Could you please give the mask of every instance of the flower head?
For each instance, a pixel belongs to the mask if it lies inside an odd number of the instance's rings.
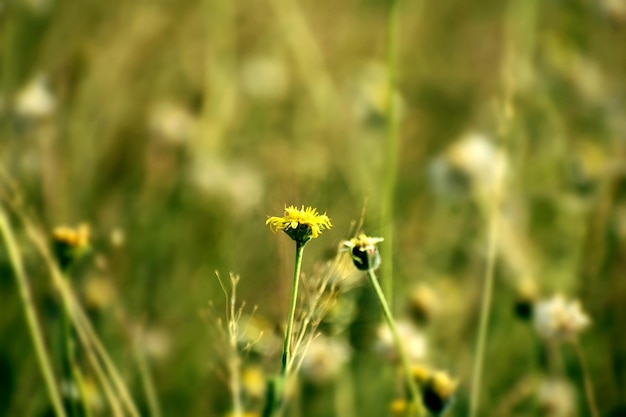
[[[536,394],[536,398],[539,409],[543,415],[558,417],[572,416],[577,414],[576,406],[577,404],[576,392],[571,382],[565,379],[552,377],[539,381]]]
[[[517,317],[523,320],[532,320],[538,296],[538,292],[536,284],[533,280],[527,278],[520,282],[517,288],[517,292],[514,304],[514,311]]]
[[[90,233],[89,226],[85,224],[81,224],[78,228],[71,228],[63,226],[55,228],[52,233],[52,238],[54,250],[58,260],[62,268],[65,269],[86,252],[89,247],[89,239]]]
[[[268,218],[266,222],[274,233],[279,230],[283,231],[299,244],[303,244],[312,238],[317,238],[324,229],[328,229],[332,227],[330,220],[326,214],[319,214],[315,208],[309,207],[305,209],[303,205],[300,209],[294,206],[285,207],[285,213],[283,217],[279,217],[273,216]]]
[[[438,296],[432,288],[424,284],[421,284],[410,292],[408,302],[407,310],[411,317],[417,324],[426,324],[436,312],[439,306],[439,301]]]
[[[411,322],[404,320],[397,321],[397,328],[401,338],[403,347],[410,361],[415,362],[424,360],[427,355],[427,341],[423,333],[415,326]],[[375,350],[382,355],[385,359],[393,361],[400,361],[400,356],[391,331],[387,325],[380,325],[377,330],[377,338],[374,345]]]
[[[362,233],[357,237],[343,242],[343,247],[350,250],[354,265],[360,270],[367,270],[371,269],[373,270],[379,267],[381,262],[379,251],[376,245],[384,240],[383,238],[374,237],[370,237]]]
[[[547,339],[553,339],[563,341],[572,340],[583,330],[590,324],[590,319],[582,309],[579,300],[568,301],[564,296],[559,294],[550,299],[539,303],[536,307],[534,315],[534,323],[536,328],[540,335]]]
[[[350,358],[350,348],[339,340],[321,335],[311,341],[303,357],[300,371],[302,376],[306,381],[315,385],[322,385],[334,379],[340,372],[343,366],[347,363]]]
[[[422,388],[423,402],[427,409],[434,415],[442,415],[451,404],[453,400],[459,381],[450,377],[448,373],[443,371],[435,371],[420,365],[413,367],[413,377]]]

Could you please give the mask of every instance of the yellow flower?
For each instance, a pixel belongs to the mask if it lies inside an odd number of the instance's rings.
[[[89,226],[82,223],[79,227],[75,229],[63,226],[55,228],[52,233],[53,247],[57,258],[62,269],[69,267],[72,263],[84,254],[89,248],[89,239],[90,233]]]
[[[400,417],[406,416],[411,406],[411,404],[408,404],[406,400],[404,399],[397,399],[393,400],[389,407],[391,412],[391,415],[395,417],[397,416]]]
[[[302,245],[312,238],[317,238],[324,229],[328,229],[332,227],[330,220],[326,214],[319,214],[315,208],[310,207],[298,209],[294,206],[285,207],[285,215],[281,217],[272,216],[267,219],[266,224],[268,224],[273,232],[281,230],[287,234],[294,240]]]
[[[74,229],[64,226],[56,227],[52,233],[53,240],[58,243],[62,243],[73,248],[80,249],[88,246],[89,240],[89,226],[85,224],[81,224],[78,228]]]

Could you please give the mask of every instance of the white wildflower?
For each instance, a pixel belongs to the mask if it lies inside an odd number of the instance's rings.
[[[333,379],[339,373],[343,366],[350,359],[350,351],[348,346],[340,341],[320,335],[313,340],[308,347],[302,362],[300,371],[304,379],[315,384],[321,384]]]
[[[427,349],[425,336],[413,325],[407,321],[398,321],[397,325],[398,331],[408,357],[411,362],[418,362],[426,357]],[[387,359],[395,361],[398,357],[397,349],[394,340],[393,336],[387,325],[381,325],[377,331],[378,339],[375,348]]]
[[[576,399],[574,390],[571,384],[565,380],[561,379],[545,379],[540,384],[537,393],[537,401],[541,410],[545,416],[552,417],[572,417],[577,415],[576,408]]]
[[[539,334],[544,338],[561,341],[573,339],[590,324],[590,319],[582,309],[579,300],[568,301],[562,294],[558,294],[550,299],[540,302],[536,307],[534,315],[534,324]]]
[[[39,75],[34,78],[20,90],[17,93],[15,100],[15,110],[17,114],[25,118],[40,119],[44,119],[50,116],[54,113],[56,106],[56,100],[48,84],[47,78],[43,75]]]

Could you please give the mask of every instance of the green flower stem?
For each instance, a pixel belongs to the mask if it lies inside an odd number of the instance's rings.
[[[79,316],[84,313],[80,312],[73,295],[69,292],[70,290],[66,283],[62,279],[62,275],[56,278],[63,286],[61,290],[66,304],[66,311],[71,312],[70,317],[74,317],[75,329],[79,340],[84,348],[85,354],[95,373],[102,387],[102,390],[111,408],[111,415],[118,417],[122,417],[126,414],[124,414],[120,400],[111,385],[110,377],[107,376],[98,354],[102,357],[102,361],[106,362],[105,356],[93,349],[92,344],[96,344],[97,339],[91,337],[92,335],[87,336],[87,330],[82,326],[86,326],[87,322],[81,322],[84,318]],[[139,414],[134,414],[132,408],[129,408],[129,414],[134,417],[139,417]],[[58,273],[52,272],[56,275]]]
[[[76,341],[72,323],[67,310],[63,309],[62,316],[62,330],[63,360],[63,378],[68,381],[72,381],[76,386],[80,401],[73,398],[69,400],[69,413],[70,417],[75,416],[90,416],[90,414],[84,380],[76,359]],[[66,272],[63,277],[69,286],[70,281]]]
[[[110,357],[96,333],[90,321],[75,300],[72,300],[72,308],[76,309],[77,319],[81,324],[76,326],[79,336],[83,338],[82,343],[85,345],[90,344],[99,357],[110,377],[111,382],[117,391],[122,402],[125,406],[130,416],[135,417],[140,417],[139,412],[119,372],[113,363]],[[94,356],[94,366],[99,369],[101,368],[100,364]],[[92,353],[90,348],[87,353]],[[81,334],[81,327],[82,329],[82,337]]]
[[[291,347],[293,328],[293,324],[295,319],[295,315],[297,300],[299,280],[300,275],[304,243],[296,242],[296,246],[295,263],[290,308],[287,325],[284,338],[281,374],[284,380],[286,379],[291,365],[292,357]]]
[[[158,398],[154,381],[146,356],[139,343],[135,343],[134,349],[135,357],[137,362],[140,380],[143,386],[150,416],[155,417],[162,417],[162,413]],[[235,413],[235,417],[240,417],[240,414]]]
[[[487,263],[485,275],[485,282],[483,290],[479,329],[473,368],[472,385],[470,399],[470,406],[469,417],[475,417],[477,414],[480,396],[480,391],[485,350],[492,298],[496,259],[497,247],[498,215],[498,198],[494,198],[493,201],[492,213],[490,217]]]
[[[291,349],[291,345],[293,337],[293,324],[295,320],[295,314],[297,302],[298,290],[304,244],[307,242],[302,243],[296,240],[296,248],[294,272],[290,308],[287,324],[284,337],[281,372],[280,376],[271,379],[269,382],[266,400],[266,407],[263,412],[263,417],[277,417],[283,414],[285,409],[284,392],[287,384],[287,379],[293,359]]]
[[[81,406],[82,414],[78,414],[87,417],[91,417],[92,415],[91,411],[90,411],[88,394],[82,373],[79,367],[74,363],[72,366],[72,375],[74,380],[77,385],[79,392],[80,397],[82,401]]]
[[[0,208],[0,229],[4,239],[12,266],[15,273],[15,277],[27,322],[41,371],[43,375],[51,402],[55,413],[57,417],[67,417],[63,407],[61,397],[54,375],[53,370],[45,344],[42,330],[36,313],[31,291],[24,269],[18,247],[10,227],[5,212]]]
[[[420,397],[418,388],[411,374],[411,365],[405,348],[388,304],[373,269],[368,269],[368,276],[378,298],[388,325],[390,329],[403,366],[407,384],[411,398],[416,407],[416,411],[420,416],[424,415],[424,412]]]
[[[599,413],[595,399],[594,391],[592,383],[586,363],[583,351],[578,340],[574,339],[572,342],[573,347],[574,347],[581,370],[583,377],[585,393],[588,406],[591,417],[599,417]]]
[[[84,383],[84,379],[76,360],[76,353],[77,345],[72,322],[68,311],[64,308],[62,314],[63,362],[63,378],[68,381],[72,381],[76,386],[79,396],[79,400],[72,398],[69,401],[69,413],[70,417],[77,416],[90,416],[90,414],[86,390]],[[70,280],[67,272],[63,272],[63,278],[69,287]]]
[[[75,344],[72,335],[72,327],[70,319],[66,311],[63,311],[61,319],[62,323],[61,335],[62,341],[62,367],[63,373],[62,378],[65,383],[72,381],[76,384],[76,388],[79,389],[77,382],[74,377],[74,370],[76,369],[75,360]],[[80,416],[79,405],[75,398],[69,398],[68,413],[70,417]]]

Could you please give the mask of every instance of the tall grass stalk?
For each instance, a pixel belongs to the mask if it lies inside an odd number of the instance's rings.
[[[144,390],[149,411],[151,417],[161,417],[162,415],[161,409],[153,377],[151,373],[146,355],[139,343],[136,343],[135,349],[134,349],[140,377]],[[235,417],[239,417],[239,414],[235,414]],[[139,342],[141,342],[140,338]]]
[[[72,289],[65,279],[51,252],[46,233],[26,214],[28,210],[23,207],[20,190],[4,170],[0,168],[0,176],[14,195],[13,198],[2,195],[13,212],[19,219],[24,228],[26,234],[41,256],[49,270],[53,285],[61,297],[65,311],[74,327],[79,341],[111,407],[112,416],[125,416],[124,409],[132,417],[139,417],[139,412],[121,376],[101,342],[85,312],[80,305]]]
[[[106,372],[97,356],[84,328],[77,320],[77,302],[74,296],[70,291],[69,285],[61,275],[61,272],[57,270],[59,276],[55,275],[55,271],[56,265],[52,259],[48,260],[51,273],[55,276],[57,285],[63,301],[64,313],[74,325],[76,333],[85,353],[87,360],[91,366],[98,381],[111,408],[111,415],[118,417],[124,417],[124,412],[122,404]],[[31,234],[34,231],[30,230]]]
[[[51,258],[47,258],[48,265],[52,274],[57,276],[56,283],[63,283],[62,287],[67,310],[71,311],[70,315],[77,331],[78,335],[90,361],[95,370],[100,374],[100,379],[104,387],[108,387],[110,383],[113,387],[105,388],[109,393],[109,399],[112,403],[113,408],[119,408],[118,402],[122,403],[131,417],[139,417],[140,415],[119,372],[113,363],[108,353],[102,344],[85,313],[80,306],[75,296],[60,275],[58,268],[54,263]],[[124,415],[120,408],[120,415]]]
[[[417,415],[421,416],[425,415],[421,401],[418,388],[415,381],[412,376],[410,361],[394,319],[390,308],[373,269],[369,268],[367,272],[369,280],[373,287],[383,311],[384,316],[391,331],[398,353],[400,357],[406,380],[408,390],[413,403],[415,404],[415,408]]]
[[[78,366],[74,360],[72,366],[72,377],[78,389],[81,402],[81,407],[80,409],[82,414],[77,414],[84,417],[91,417],[92,415],[89,402],[89,398],[83,374]]]
[[[56,381],[47,349],[45,345],[43,333],[36,313],[29,282],[26,276],[20,252],[7,217],[5,212],[0,206],[0,230],[3,236],[5,243],[13,269],[28,327],[32,339],[39,364],[54,411],[57,417],[65,417],[66,415],[63,406],[59,388]]]
[[[381,266],[384,292],[387,296],[389,304],[393,306],[394,293],[393,266],[393,249],[394,225],[393,218],[396,184],[398,168],[399,136],[399,124],[398,105],[395,95],[397,80],[397,32],[399,9],[398,4],[400,0],[390,0],[389,5],[387,32],[387,56],[386,60],[387,72],[387,89],[386,108],[387,118],[386,159],[386,170],[384,180],[381,213],[381,229],[385,239],[380,248],[382,258],[388,260]]]
[[[61,336],[62,356],[61,377],[62,381],[67,382],[72,381],[76,382],[74,378],[74,367],[75,363],[74,359],[75,355],[75,347],[72,338],[71,332],[72,332],[70,320],[66,312],[62,310],[61,317],[61,331],[60,338]],[[77,401],[72,397],[68,402],[68,413],[70,417],[75,417],[79,415],[79,410]]]
[[[496,260],[499,216],[499,186],[496,184],[490,203],[489,212],[489,231],[487,247],[487,261],[482,298],[479,326],[478,335],[474,360],[472,382],[470,398],[470,406],[469,417],[475,417],[478,410],[483,366],[491,307]]]
[[[67,381],[71,381],[76,385],[80,398],[80,402],[73,398],[69,402],[69,413],[71,417],[77,416],[81,416],[89,417],[91,414],[89,408],[89,403],[87,397],[87,393],[83,376],[76,359],[76,342],[72,322],[67,309],[63,309],[62,314],[62,334],[63,356],[63,379]],[[68,276],[64,274],[63,279],[70,285]]]
[[[122,405],[126,410],[129,416],[136,417],[140,415],[120,374],[98,337],[85,312],[82,308],[71,288],[64,278],[50,251],[46,236],[23,212],[17,204],[13,204],[13,208],[24,226],[27,235],[40,253],[50,272],[53,283],[62,298],[65,309],[72,322],[85,353],[98,379],[111,406],[113,415],[118,416],[124,415]]]
[[[593,386],[592,382],[586,363],[583,351],[579,341],[576,338],[572,343],[580,366],[583,377],[584,386],[585,394],[590,414],[593,417],[599,417],[599,414],[595,398]]]

